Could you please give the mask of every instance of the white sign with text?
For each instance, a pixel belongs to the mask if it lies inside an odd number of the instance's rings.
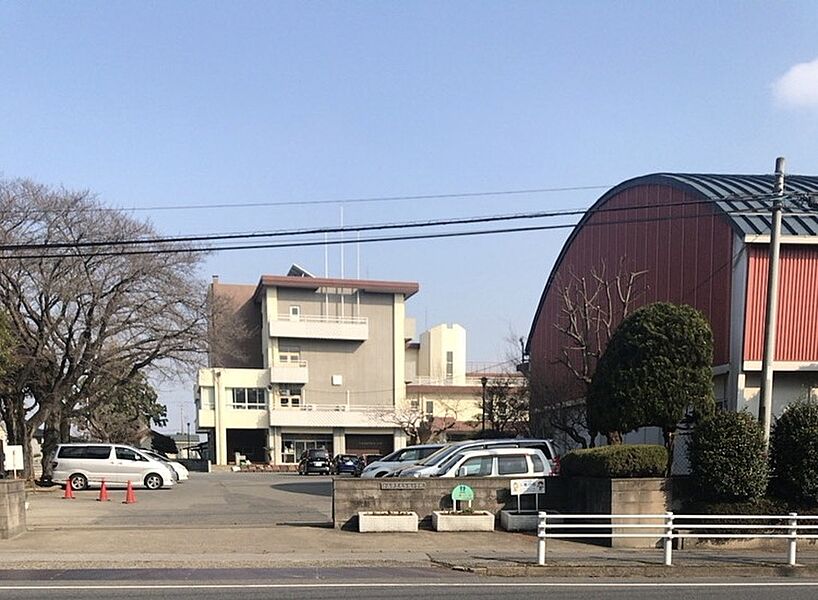
[[[540,478],[536,479],[512,479],[510,482],[510,488],[511,494],[517,496],[531,494],[544,494],[546,490],[545,487],[545,480]]]

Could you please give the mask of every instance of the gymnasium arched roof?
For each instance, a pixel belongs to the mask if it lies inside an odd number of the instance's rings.
[[[589,208],[574,228],[565,243],[552,269],[541,296],[529,333],[527,351],[552,280],[574,238],[589,218],[611,198],[631,188],[648,185],[660,185],[682,190],[703,200],[713,202],[729,220],[736,233],[742,237],[769,236],[771,229],[771,208],[774,197],[773,192],[775,176],[771,174],[762,175],[712,174],[657,173],[638,177],[625,181],[610,189]],[[785,175],[785,199],[782,226],[782,236],[799,237],[815,237],[818,244],[818,176]]]
[[[771,226],[770,213],[773,197],[774,175],[679,174],[669,173],[660,173],[635,178],[621,183],[602,196],[588,212],[578,226],[597,208],[603,204],[611,197],[629,188],[645,185],[663,185],[683,190],[712,202],[727,215],[738,233],[746,235],[769,235]],[[782,222],[782,236],[818,236],[818,176],[786,175],[785,180],[785,209]]]

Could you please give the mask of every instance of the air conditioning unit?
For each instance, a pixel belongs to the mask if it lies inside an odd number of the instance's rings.
[[[345,411],[347,410],[347,406],[345,405],[337,405],[336,408],[336,410],[341,411]]]

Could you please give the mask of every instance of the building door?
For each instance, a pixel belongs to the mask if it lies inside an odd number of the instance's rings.
[[[346,444],[346,453],[362,456],[369,455],[385,455],[391,453],[394,449],[393,434],[376,435],[360,434],[348,434],[345,436]]]

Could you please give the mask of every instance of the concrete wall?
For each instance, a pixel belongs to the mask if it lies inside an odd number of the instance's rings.
[[[459,484],[466,484],[474,490],[476,496],[471,507],[476,510],[486,510],[499,515],[499,511],[505,508],[516,508],[516,498],[510,495],[508,478],[471,478],[365,479],[335,478],[333,484],[333,518],[336,528],[357,530],[357,512],[363,511],[411,510],[417,513],[421,519],[430,522],[432,511],[452,508],[451,492]],[[540,507],[548,506],[554,508],[563,499],[558,479],[547,480],[546,496],[541,496]],[[533,496],[526,498],[526,504],[533,508]]]
[[[0,539],[8,539],[16,536],[26,531],[26,515],[25,506],[26,494],[24,481],[20,480],[0,480]]]
[[[775,370],[773,386],[773,418],[779,416],[788,405],[793,402],[805,399],[809,396],[811,388],[818,387],[818,371],[812,370],[806,370],[798,372],[784,372]],[[743,372],[744,387],[738,410],[748,410],[752,415],[757,416],[760,390],[760,374],[756,372]]]
[[[510,493],[508,478],[476,478],[360,479],[335,478],[333,485],[333,519],[336,528],[357,529],[357,511],[412,510],[423,520],[430,520],[432,511],[452,508],[450,495],[453,488],[462,483],[472,488],[476,495],[471,508],[493,512],[499,516],[499,510],[516,509],[517,501]],[[546,493],[539,498],[539,508],[570,514],[664,514],[670,508],[668,480],[660,478],[630,479],[578,478],[546,477]],[[618,547],[653,547],[658,543],[658,538],[618,538],[611,545]],[[524,510],[534,508],[534,496],[524,496],[522,506]],[[607,545],[612,541],[599,538]],[[643,521],[627,520],[628,524]],[[659,522],[655,520],[644,520],[648,523]]]
[[[567,501],[561,506],[562,512],[578,514],[663,514],[670,510],[670,487],[669,480],[661,478],[616,479],[573,477],[575,478],[556,478],[563,487],[562,494]],[[619,538],[604,541],[614,547],[655,547],[659,540],[658,534],[663,530],[656,528],[657,538]],[[632,519],[618,520],[614,519],[611,523],[661,523],[662,519]],[[613,528],[615,532],[625,533],[630,531]]]

